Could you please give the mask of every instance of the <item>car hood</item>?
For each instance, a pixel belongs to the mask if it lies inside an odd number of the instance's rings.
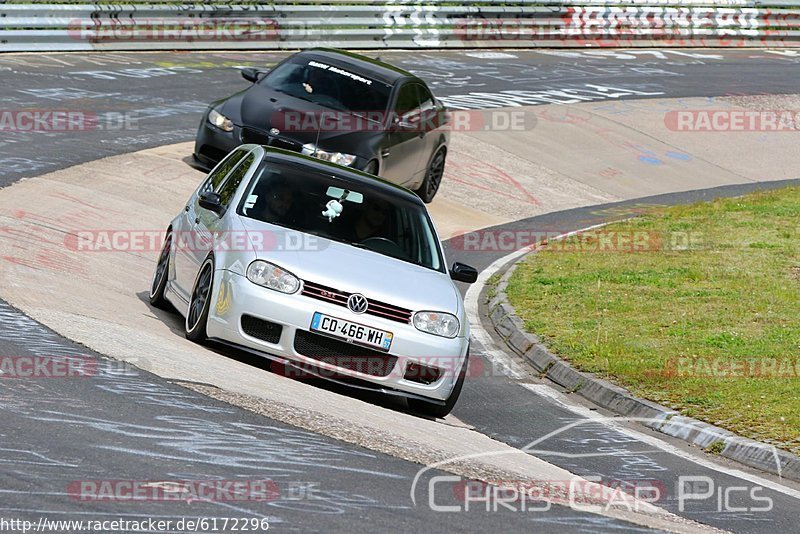
[[[231,97],[225,105],[226,113],[242,126],[252,127],[267,132],[272,128],[276,128],[281,132],[280,136],[304,144],[318,142],[323,149],[350,152],[360,144],[364,139],[381,135],[381,127],[374,123],[368,123],[344,111],[336,111],[256,84],[247,90]],[[316,127],[320,122],[319,117],[323,112],[328,119],[332,117],[336,120],[326,120],[319,132]],[[315,121],[300,122],[306,114],[311,114]],[[356,154],[367,158],[369,154]]]
[[[458,315],[461,310],[459,293],[447,274],[342,243],[242,217],[241,223],[249,235],[269,235],[273,233],[277,238],[266,238],[264,242],[284,244],[289,236],[296,242],[310,244],[303,250],[287,250],[282,246],[259,246],[251,239],[257,258],[273,263],[291,272],[302,280],[330,287],[347,293],[360,293],[369,298],[416,311],[427,310],[448,312]]]

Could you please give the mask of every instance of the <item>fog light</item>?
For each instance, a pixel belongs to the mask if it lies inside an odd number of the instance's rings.
[[[424,365],[417,362],[409,362],[406,367],[406,370],[404,374],[404,379],[421,384],[428,385],[438,381],[442,374],[440,369],[436,367]]]

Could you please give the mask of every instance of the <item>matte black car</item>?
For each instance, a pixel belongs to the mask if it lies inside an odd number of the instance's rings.
[[[449,136],[449,116],[443,104],[434,97],[424,81],[408,72],[374,59],[335,49],[315,48],[292,55],[267,72],[249,68],[242,70],[242,76],[253,83],[249,88],[212,104],[204,115],[197,135],[194,157],[202,166],[212,167],[239,144],[252,143],[276,147],[302,153],[377,175],[415,191],[423,201],[430,202],[438,190],[444,170]]]

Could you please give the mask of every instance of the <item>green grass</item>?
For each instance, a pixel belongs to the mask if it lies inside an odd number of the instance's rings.
[[[554,245],[527,258],[513,274],[506,292],[529,331],[538,334],[550,348],[580,369],[614,380],[636,394],[738,433],[800,454],[800,377],[764,373],[738,372],[728,376],[707,372],[709,366],[697,367],[697,362],[746,365],[751,369],[764,364],[795,365],[792,369],[800,371],[800,220],[800,188],[790,188],[742,197],[656,210],[636,219],[606,227],[601,231],[652,232],[661,238],[662,247],[651,252],[577,251],[572,247]],[[670,245],[672,236],[682,236],[693,234],[698,243],[684,251]]]

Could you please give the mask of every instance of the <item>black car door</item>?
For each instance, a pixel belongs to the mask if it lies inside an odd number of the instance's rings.
[[[425,131],[420,122],[421,105],[420,98],[420,87],[418,83],[409,80],[403,84],[396,93],[385,145],[382,150],[381,176],[389,180],[402,185],[413,183],[416,179],[425,147]]]
[[[429,162],[440,142],[440,129],[441,123],[440,111],[437,106],[436,101],[429,89],[423,85],[417,83],[417,88],[419,92],[420,108],[420,128],[422,136],[422,141],[420,151],[420,157],[417,167],[417,183],[421,183],[424,178],[424,174],[427,170]]]

